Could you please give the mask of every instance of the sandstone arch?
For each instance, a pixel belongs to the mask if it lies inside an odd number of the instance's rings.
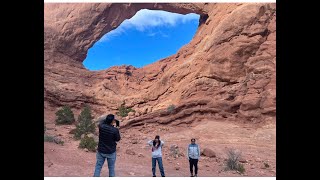
[[[148,114],[136,118],[128,124],[137,125],[145,118],[155,118],[155,122],[169,123],[173,122],[177,124],[187,122],[194,114],[199,119],[227,118],[241,120],[256,120],[275,119],[275,101],[276,53],[275,49],[276,23],[276,9],[275,4],[250,3],[246,4],[223,4],[219,3],[179,4],[175,3],[161,4],[157,3],[121,4],[110,4],[106,3],[98,4],[84,3],[86,4],[45,4],[44,11],[45,26],[44,31],[44,85],[45,114],[55,111],[55,108],[61,105],[68,104],[75,108],[80,108],[83,103],[89,103],[97,115],[115,110],[121,102],[126,101],[127,105],[141,111],[147,110]],[[193,12],[201,15],[201,22],[195,36],[189,44],[181,48],[176,55],[168,57],[148,66],[138,69],[131,66],[125,67],[115,67],[102,71],[92,72],[85,69],[82,64],[88,49],[106,33],[120,25],[122,21],[131,17],[141,9],[157,9],[184,14]],[[172,114],[165,114],[162,110],[174,103],[178,109]]]

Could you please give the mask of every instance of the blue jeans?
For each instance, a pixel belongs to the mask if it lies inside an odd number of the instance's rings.
[[[165,176],[162,160],[162,157],[157,157],[159,158],[152,158],[152,172],[154,177],[156,173],[156,161],[158,161],[158,164],[160,171],[162,177],[166,177]]]
[[[95,168],[94,177],[100,177],[100,173],[106,158],[107,158],[109,173],[109,177],[114,177],[115,175],[115,166],[116,156],[116,152],[109,154],[105,154],[97,152],[96,157],[97,160]]]

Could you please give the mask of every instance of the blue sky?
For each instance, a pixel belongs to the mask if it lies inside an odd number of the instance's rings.
[[[101,70],[106,69],[112,66],[128,65],[132,65],[139,68],[174,54],[184,45],[190,42],[194,35],[198,27],[199,15],[195,14],[191,14],[183,15],[164,11],[143,9],[138,12],[130,19],[126,20],[116,29],[106,34],[89,49],[87,57],[83,63],[86,68],[90,70]]]

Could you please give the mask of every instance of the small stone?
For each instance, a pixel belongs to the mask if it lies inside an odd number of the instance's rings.
[[[127,149],[126,152],[126,154],[133,155],[135,155],[135,152],[133,150],[129,149]]]
[[[138,144],[138,140],[135,139],[130,142],[133,144]]]
[[[243,163],[247,163],[248,161],[245,159],[240,159],[239,162]]]
[[[209,157],[216,157],[216,155],[214,151],[208,148],[204,148],[201,152],[201,156],[202,155]]]
[[[144,156],[141,152],[140,154],[139,152],[138,157],[144,157]]]

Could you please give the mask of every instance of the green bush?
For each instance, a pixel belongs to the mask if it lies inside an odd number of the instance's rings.
[[[97,143],[95,142],[93,137],[89,137],[86,135],[85,134],[84,138],[81,139],[79,146],[79,148],[83,148],[82,149],[86,148],[90,151],[94,152],[96,151]]]
[[[52,136],[45,134],[44,135],[44,142],[53,142],[57,144],[64,145],[64,141],[57,137]]]
[[[172,113],[175,109],[175,105],[170,105],[169,107],[168,105],[167,112]]]
[[[124,102],[119,108],[118,106],[118,112],[116,114],[119,116],[124,117],[128,116],[129,111],[130,112],[134,112],[136,111],[131,108],[126,107]]]
[[[242,175],[245,171],[245,169],[243,165],[244,164],[240,164],[239,162],[237,169]]]
[[[51,136],[44,134],[44,142],[54,142],[54,138],[55,137]]]
[[[74,114],[73,113],[70,107],[68,106],[64,106],[55,113],[56,115],[56,120],[55,120],[57,125],[64,124],[71,124],[75,122]]]
[[[227,164],[226,170],[236,170],[240,172],[240,173],[244,173],[245,171],[245,169],[243,165],[239,163],[239,160],[241,156],[241,152],[238,152],[232,149],[230,149],[227,153],[228,157],[227,162],[226,166]]]
[[[86,105],[80,114],[78,118],[78,124],[77,122],[76,129],[74,135],[75,139],[80,139],[82,134],[94,133],[95,129],[95,125],[93,121],[92,123],[93,118],[92,116],[90,107],[87,105]]]
[[[54,142],[57,144],[64,145],[64,141],[62,140],[58,137],[54,137]]]

